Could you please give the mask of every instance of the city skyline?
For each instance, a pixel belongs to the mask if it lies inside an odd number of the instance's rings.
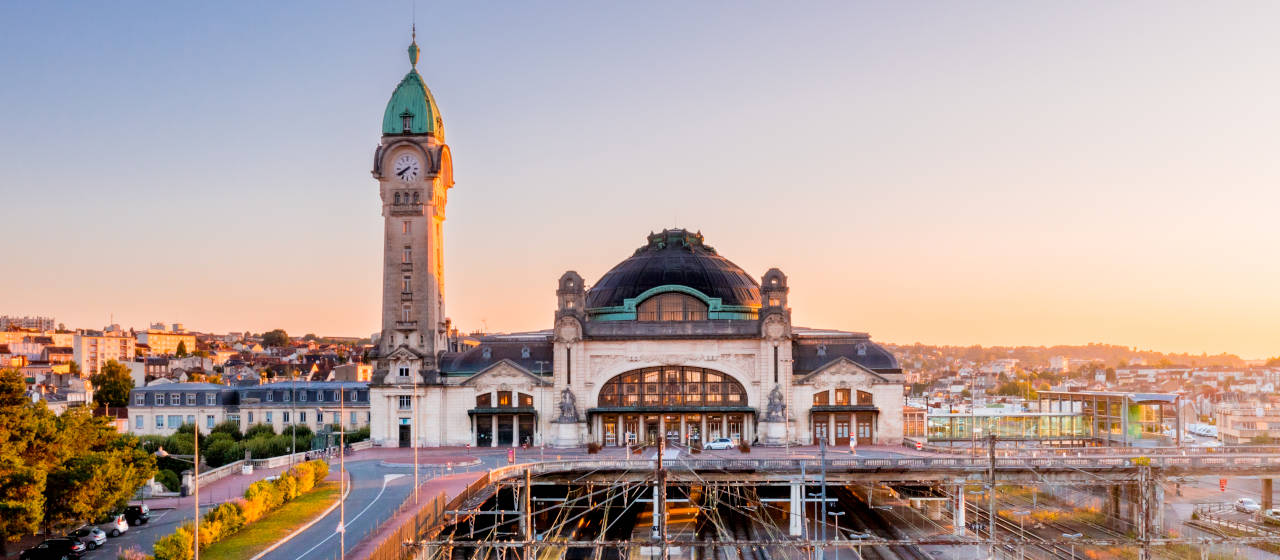
[[[1011,345],[1112,343],[1169,352],[1231,352],[1252,360],[1277,354],[1272,334],[1280,330],[1280,298],[1270,285],[1280,266],[1267,258],[1280,230],[1272,216],[1280,170],[1264,149],[1280,110],[1280,83],[1266,65],[1276,46],[1262,3],[1224,8],[1152,3],[1077,10],[1000,6],[959,11],[836,5],[842,14],[773,13],[758,4],[730,14],[723,7],[671,6],[661,14],[630,6],[584,14],[520,6],[504,11],[419,5],[420,69],[439,102],[454,153],[457,181],[445,230],[447,313],[462,330],[512,331],[545,328],[555,310],[555,278],[572,268],[591,284],[653,231],[676,225],[702,231],[708,243],[757,278],[774,265],[788,274],[796,323],[871,332],[879,340],[900,343]],[[377,183],[367,175],[388,90],[407,68],[407,3],[377,6],[289,4],[133,12],[113,6],[7,5],[0,8],[1,46],[18,55],[0,62],[0,70],[25,86],[0,91],[14,124],[0,142],[0,185],[23,243],[10,251],[10,263],[33,263],[0,278],[0,314],[55,316],[70,327],[175,322],[213,332],[285,328],[292,334],[367,336],[377,330],[380,267]]]

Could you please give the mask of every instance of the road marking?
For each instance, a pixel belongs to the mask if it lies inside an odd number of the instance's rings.
[[[371,502],[362,510],[354,516],[346,521],[346,524],[349,525],[370,509],[380,498],[385,491],[387,484],[391,481],[407,475],[401,474],[385,474],[382,486],[379,492]],[[335,531],[312,547],[298,556],[298,558],[302,558],[306,556],[311,552],[318,548],[339,533]]]

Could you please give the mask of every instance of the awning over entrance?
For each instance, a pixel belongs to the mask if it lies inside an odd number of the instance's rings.
[[[810,410],[810,414],[822,413],[841,412],[870,412],[879,413],[878,407],[871,405],[813,405]]]
[[[586,415],[601,414],[616,414],[620,413],[629,414],[687,413],[756,413],[755,409],[745,406],[733,406],[727,407],[684,405],[670,405],[666,406],[634,406],[600,407],[586,409]]]
[[[530,414],[536,416],[537,412],[535,408],[531,407],[506,407],[502,408],[496,407],[486,407],[482,408],[473,408],[468,410],[468,415],[474,416],[480,414]]]

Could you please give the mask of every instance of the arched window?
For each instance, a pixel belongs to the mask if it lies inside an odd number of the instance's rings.
[[[401,204],[401,197],[399,192],[394,193],[394,204],[398,204],[397,205]]]
[[[864,391],[859,390],[856,394],[857,401],[856,404],[861,405],[873,405],[873,399],[871,393]]]
[[[708,308],[703,302],[689,295],[675,292],[669,292],[652,296],[641,303],[637,309],[637,321],[694,321],[707,319]]]
[[[720,372],[694,367],[655,367],[625,373],[611,379],[603,385],[598,400],[599,406],[643,406],[652,407],[675,406],[742,406],[747,404],[746,392],[742,385],[732,378]]]

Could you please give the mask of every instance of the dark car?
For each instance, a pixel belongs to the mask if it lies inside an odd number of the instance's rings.
[[[129,505],[124,509],[124,513],[126,520],[130,526],[136,526],[146,524],[151,517],[149,508],[144,504],[140,505]]]
[[[55,538],[45,540],[38,545],[22,552],[20,556],[20,560],[68,560],[80,558],[86,549],[86,545],[80,541],[68,538]]]

